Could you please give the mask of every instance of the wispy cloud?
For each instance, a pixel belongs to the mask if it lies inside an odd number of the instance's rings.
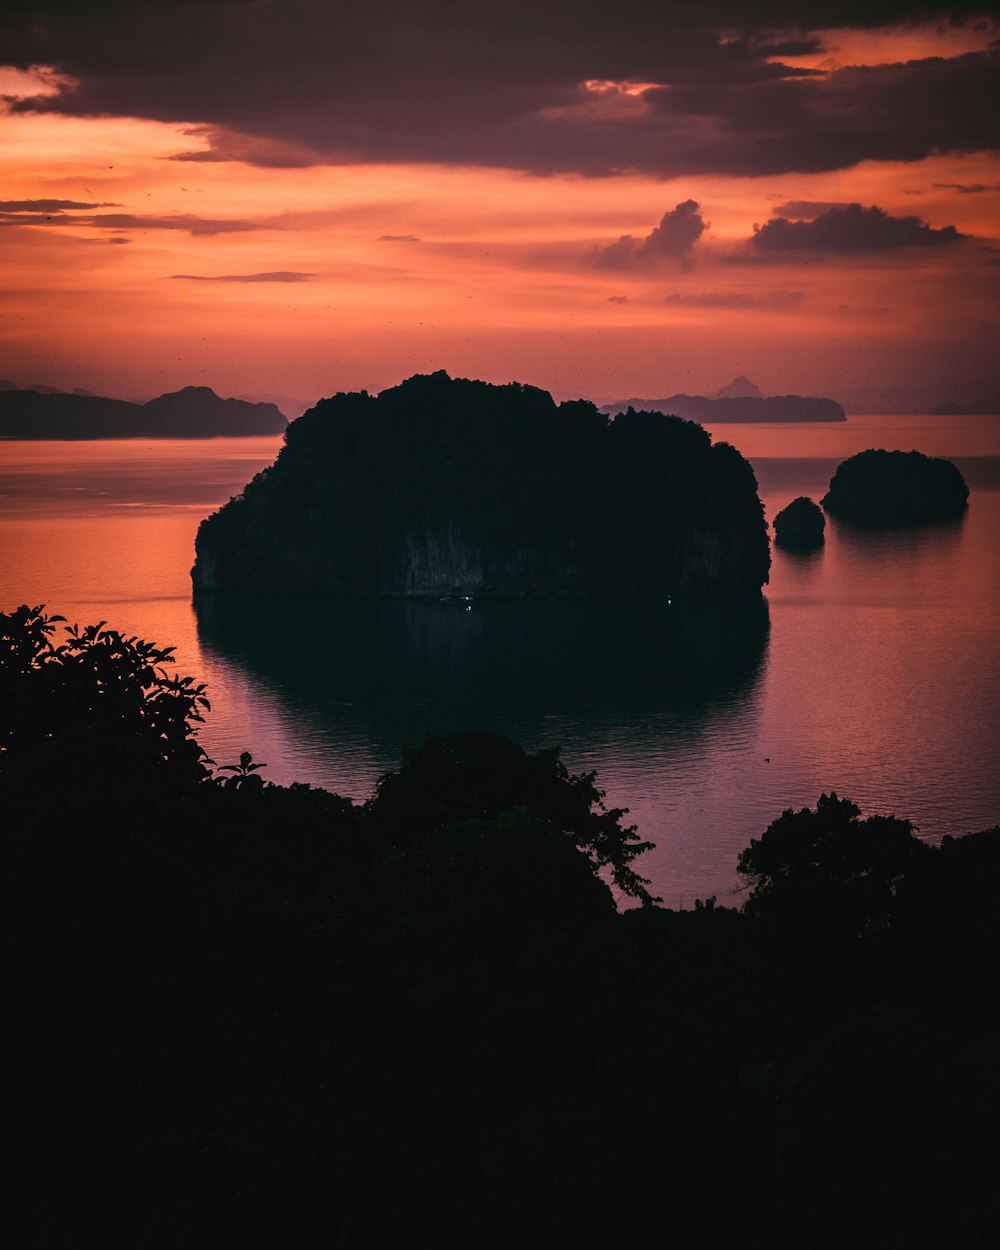
[[[203,282],[244,283],[296,283],[310,280],[314,275],[306,272],[292,271],[270,271],[266,272],[243,274],[211,275],[181,274],[168,275],[172,279]]]
[[[194,236],[214,236],[219,234],[248,232],[263,229],[274,223],[235,219],[209,219],[190,214],[172,214],[161,216],[149,216],[125,213],[107,213],[87,215],[57,211],[49,212],[34,209],[4,210],[0,201],[0,226],[81,227],[116,231],[133,230],[173,230],[186,232]]]
[[[979,183],[973,184],[951,183],[941,183],[935,182],[931,184],[934,188],[952,190],[962,194],[978,194],[986,192],[991,192],[1000,191],[1000,183],[993,183],[989,184]]]
[[[177,230],[187,232],[194,236],[208,236],[222,234],[254,231],[262,228],[262,223],[248,220],[203,218],[192,214],[173,214],[162,216],[149,216],[126,214],[102,214],[91,219],[86,223],[101,228],[155,230]]]
[[[121,204],[105,202],[94,203],[60,199],[31,199],[27,200],[0,200],[0,212],[13,214],[26,213],[56,213],[66,210],[82,210],[113,207],[121,207]]]
[[[688,293],[674,292],[663,297],[663,303],[676,307],[698,309],[724,310],[756,309],[782,311],[798,304],[804,299],[804,292],[799,290],[776,290],[762,293],[753,293],[741,291]]]

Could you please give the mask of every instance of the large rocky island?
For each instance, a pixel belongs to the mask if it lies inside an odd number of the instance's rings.
[[[284,430],[288,421],[274,404],[221,398],[208,387],[189,386],[141,404],[93,395],[28,388],[0,390],[0,437],[15,439],[83,440],[140,437],[207,438],[277,434]]]
[[[629,411],[612,420],[584,399],[556,404],[546,391],[515,383],[499,386],[436,374],[414,377],[378,395],[344,392],[321,402],[288,427],[278,461],[199,527],[192,578],[195,592],[338,596],[573,596],[759,592],[770,568],[767,530],[752,468],[738,452],[693,423],[658,413]]]

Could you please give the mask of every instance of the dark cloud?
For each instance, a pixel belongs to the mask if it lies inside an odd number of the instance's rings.
[[[799,220],[814,220],[821,215],[835,209],[847,208],[848,204],[841,202],[826,202],[798,200],[776,205],[773,211],[777,217]]]
[[[45,226],[75,224],[82,223],[87,225],[88,219],[56,214],[17,212],[0,212],[0,226],[31,226],[40,225]]]
[[[699,309],[759,309],[777,311],[787,309],[800,303],[804,296],[804,292],[795,290],[777,290],[763,293],[735,292],[673,293],[663,297],[663,303],[677,307]]]
[[[90,220],[88,224],[118,230],[132,228],[146,230],[183,230],[194,236],[205,236],[252,231],[261,228],[261,224],[237,219],[208,219],[189,214],[177,214],[160,217],[150,217],[128,214],[103,214]]]
[[[652,260],[663,256],[674,257],[687,254],[708,227],[699,213],[700,205],[695,201],[690,199],[677,205],[674,210],[665,213],[661,220],[641,246],[640,252]]]
[[[396,242],[422,242],[420,238],[411,234],[385,234],[378,237],[377,241]]]
[[[294,271],[274,271],[248,274],[228,275],[207,275],[179,274],[169,275],[173,279],[203,282],[268,283],[295,283],[307,281],[315,275],[309,273]]]
[[[210,126],[191,127],[185,132],[193,139],[208,139],[210,146],[206,149],[197,149],[174,154],[170,159],[181,162],[208,163],[237,162],[271,168],[304,168],[322,162],[324,156],[316,147],[259,134],[245,134]]]
[[[597,250],[592,257],[592,263],[601,268],[639,268],[652,266],[663,260],[686,259],[707,227],[696,201],[688,199],[664,214],[659,224],[644,239],[638,240],[627,234],[607,247]]]
[[[916,160],[930,153],[994,150],[998,145],[997,51],[824,73],[790,67],[784,59],[821,51],[823,29],[957,18],[983,11],[982,4],[934,4],[932,0],[851,2],[830,6],[814,0],[763,0],[751,9],[737,0],[704,0],[698,5],[642,0],[517,0],[473,7],[459,0],[373,0],[355,7],[322,0],[128,0],[15,0],[0,7],[0,46],[5,60],[16,67],[51,66],[68,84],[55,94],[8,103],[13,111],[52,111],[84,116],[133,116],[181,124],[209,146],[178,155],[191,161],[236,160],[281,168],[318,163],[406,161],[444,162],[597,175],[632,169],[662,175],[713,173],[766,174],[840,169],[865,160]]]
[[[842,207],[831,208],[810,221],[791,221],[782,217],[772,219],[755,231],[751,241],[755,247],[766,252],[777,252],[809,250],[823,252],[843,253],[916,246],[933,246],[944,245],[965,238],[951,225],[936,230],[914,216],[893,217],[877,206],[865,209],[858,203]]]
[[[905,64],[842,68],[820,79],[795,78],[738,89],[707,83],[690,88],[668,88],[647,93],[653,106],[662,113],[663,124],[685,117],[704,134],[704,167],[745,174],[828,171],[853,166],[863,160],[916,161],[933,152],[967,152],[1000,148],[1000,94],[994,90],[1000,59],[996,49],[948,59],[932,58]]]

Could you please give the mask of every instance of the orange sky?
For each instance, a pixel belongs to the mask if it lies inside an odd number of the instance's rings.
[[[767,392],[823,393],[847,400],[868,388],[924,387],[931,402],[958,384],[995,371],[997,264],[1000,259],[1000,166],[995,143],[923,138],[926,153],[873,136],[870,158],[817,168],[745,168],[727,147],[712,168],[698,168],[689,141],[699,126],[725,138],[733,122],[717,123],[687,85],[666,86],[668,74],[586,78],[530,119],[540,127],[563,126],[582,152],[575,170],[546,155],[515,169],[497,126],[476,165],[455,138],[456,153],[405,135],[393,160],[375,150],[388,145],[375,123],[358,152],[327,151],[334,142],[303,125],[301,145],[291,104],[281,121],[241,118],[237,127],[188,99],[172,119],[167,104],[82,105],[43,111],[92,79],[97,96],[102,67],[82,73],[68,52],[52,71],[28,71],[26,53],[0,74],[8,109],[0,121],[1,221],[0,378],[134,397],[205,383],[223,394],[280,394],[308,402],[340,389],[381,389],[414,372],[437,369],[493,381],[522,380],[565,394],[604,399],[711,391],[743,373]],[[850,92],[906,63],[953,75],[991,54],[998,27],[980,24],[820,30],[812,51],[785,50],[756,60],[813,70],[809,90],[840,84],[829,110],[850,108]],[[672,124],[684,112],[687,144],[671,168],[588,168],[586,144],[598,133]],[[798,235],[770,228],[754,241],[754,229],[780,216],[806,225]],[[767,117],[753,138],[763,152],[776,123]],[[880,226],[882,243],[848,235]],[[825,120],[816,144],[840,142]],[[748,102],[765,113],[767,83]],[[909,124],[900,104],[899,133]]]

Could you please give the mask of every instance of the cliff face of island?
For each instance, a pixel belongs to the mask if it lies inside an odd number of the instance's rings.
[[[0,438],[73,440],[145,437],[201,438],[278,434],[286,428],[286,419],[274,404],[220,398],[208,387],[187,387],[141,404],[90,395],[24,390],[0,390]]]
[[[799,422],[841,422],[847,419],[843,407],[833,399],[795,395],[773,396],[725,396],[714,398],[680,393],[661,399],[629,399],[602,406],[601,411],[613,415],[632,407],[662,412],[705,424]]]
[[[199,527],[192,578],[195,590],[259,594],[407,596],[553,596],[755,592],[767,579],[769,556],[766,526],[751,466],[728,444],[715,444],[699,425],[659,414],[630,411],[612,421],[586,400],[556,404],[547,392],[515,383],[502,387],[438,374],[413,378],[381,394],[343,393],[322,401],[289,427],[278,461]]]

